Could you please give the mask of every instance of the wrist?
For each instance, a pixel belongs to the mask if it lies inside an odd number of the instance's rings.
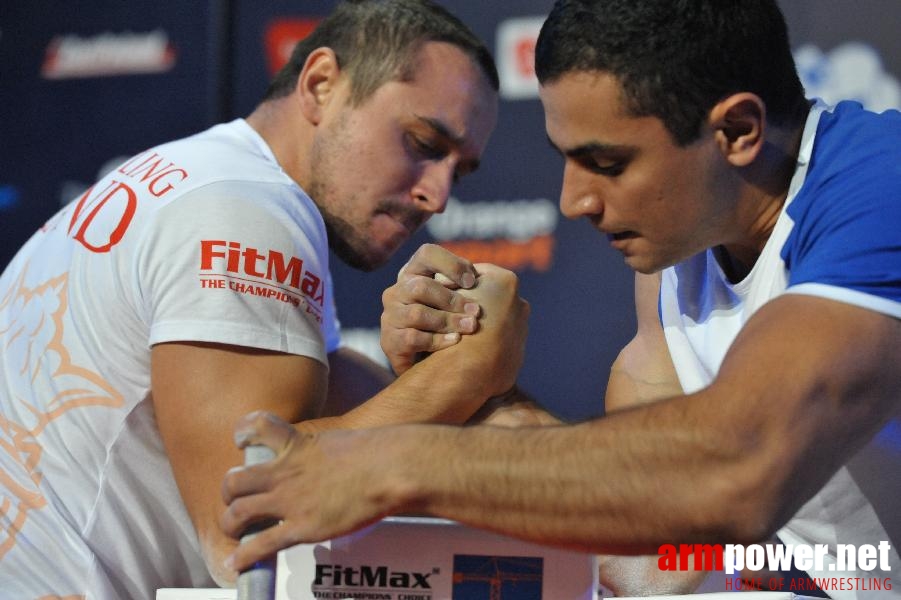
[[[379,442],[370,454],[372,460],[370,472],[379,474],[375,501],[385,515],[425,513],[429,496],[428,484],[430,480],[428,464],[433,464],[428,451],[430,441],[446,427],[430,425],[403,425],[389,428],[380,428]]]
[[[492,344],[482,340],[478,340],[481,345],[474,343],[466,345],[462,342],[453,348],[460,352],[459,371],[467,386],[478,386],[484,400],[495,398],[503,398],[515,394],[517,370],[512,369],[505,359],[503,352],[499,352],[496,344]],[[472,342],[478,341],[473,338]]]

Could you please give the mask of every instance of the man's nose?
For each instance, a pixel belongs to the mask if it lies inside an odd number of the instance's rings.
[[[455,166],[449,161],[441,161],[426,166],[423,170],[421,176],[413,188],[412,195],[417,204],[421,209],[431,213],[440,213],[445,210],[454,181],[454,172]]]
[[[603,212],[603,203],[596,190],[591,186],[592,176],[583,168],[568,161],[565,163],[559,203],[562,214],[569,219],[577,219],[581,217],[598,215]]]

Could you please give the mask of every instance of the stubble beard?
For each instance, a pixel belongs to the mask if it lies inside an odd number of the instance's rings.
[[[383,264],[387,261],[387,257],[376,257],[367,247],[366,240],[359,234],[353,224],[330,211],[323,200],[328,195],[323,185],[315,181],[310,187],[309,194],[318,208],[325,225],[329,246],[336,256],[350,267],[366,272],[370,272]]]
[[[398,243],[396,248],[384,252],[372,247],[366,224],[371,217],[380,213],[392,215],[404,222],[411,233],[417,230],[429,218],[425,213],[395,200],[382,199],[371,214],[353,224],[348,218],[356,216],[364,202],[353,194],[342,198],[330,188],[329,183],[348,171],[336,162],[335,157],[347,155],[349,149],[342,146],[343,132],[347,127],[347,119],[342,117],[325,136],[317,138],[311,149],[311,162],[313,175],[306,191],[319,210],[325,225],[330,249],[348,266],[365,272],[369,272],[385,264],[402,244]],[[344,216],[339,215],[337,209],[343,209]]]
[[[312,173],[306,192],[316,205],[323,219],[326,229],[329,247],[341,260],[353,268],[366,272],[371,271],[384,262],[377,260],[367,252],[365,240],[358,235],[355,226],[329,209],[330,192],[328,182],[330,178],[337,177],[338,171],[333,159],[349,150],[342,147],[342,140],[347,124],[346,115],[342,115],[332,129],[314,140],[311,149],[310,161]],[[346,198],[346,205],[352,206],[356,203],[354,197]]]

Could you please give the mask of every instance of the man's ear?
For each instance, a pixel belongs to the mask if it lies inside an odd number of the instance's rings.
[[[751,164],[756,158],[763,146],[766,126],[766,106],[762,99],[753,93],[744,92],[731,95],[717,103],[710,112],[709,119],[717,143],[726,160],[735,166],[742,167]]]
[[[314,50],[309,54],[299,75],[295,90],[302,112],[309,122],[317,126],[322,119],[325,107],[336,97],[337,85],[341,72],[336,55],[332,49],[326,47],[322,47]]]

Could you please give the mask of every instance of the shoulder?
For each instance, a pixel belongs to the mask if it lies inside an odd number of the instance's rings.
[[[854,102],[843,102],[832,109],[823,112],[819,122],[805,181],[786,211],[799,229],[827,233],[842,225],[868,229],[891,216],[901,216],[901,145],[897,144],[901,136],[901,112],[889,111],[879,114],[867,111]]]
[[[288,186],[297,186],[281,168],[270,148],[259,134],[244,119],[237,119],[230,122],[219,124],[197,134],[151,148],[133,157],[118,170],[127,176],[145,181],[161,172],[178,170],[181,174],[180,189],[189,189],[220,181],[241,181],[279,183]]]
[[[806,180],[786,211],[794,224],[781,253],[789,272],[789,286],[813,282],[901,300],[901,254],[897,241],[897,223],[901,222],[901,148],[896,141],[901,138],[901,113],[893,111],[877,114],[863,110],[858,104],[848,102],[824,112],[819,122]]]
[[[816,135],[805,182],[788,211],[791,216],[801,215],[805,211],[835,209],[817,200],[824,195],[828,197],[849,194],[864,200],[874,192],[901,189],[901,145],[897,144],[901,136],[901,112],[894,110],[876,113],[865,110],[857,102],[843,102],[823,112],[817,126]]]

